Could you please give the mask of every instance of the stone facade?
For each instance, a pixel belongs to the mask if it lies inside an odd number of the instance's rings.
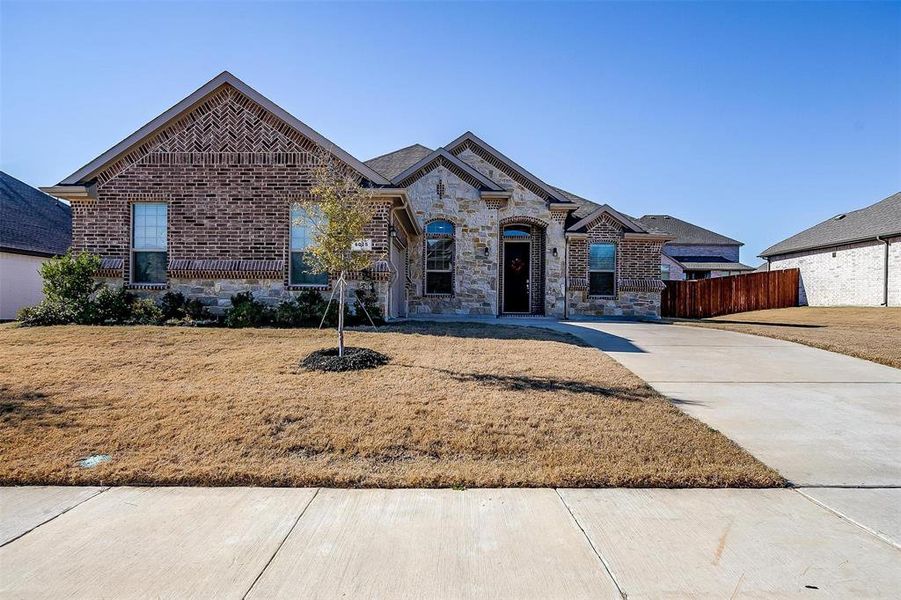
[[[884,300],[885,270],[885,244],[875,241],[871,241],[823,249],[771,257],[770,270],[800,268],[800,303],[812,306],[881,306]],[[889,239],[889,306],[901,306],[901,238]]]

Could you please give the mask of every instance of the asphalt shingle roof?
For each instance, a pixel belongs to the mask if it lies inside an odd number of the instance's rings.
[[[0,171],[0,246],[3,250],[48,255],[65,254],[71,243],[71,208],[64,203],[20,181],[4,172]]]
[[[419,144],[412,145],[363,162],[363,163],[391,181],[398,175],[431,153],[432,150]]]
[[[648,229],[666,233],[677,238],[667,243],[674,245],[688,244],[699,245],[743,245],[741,242],[669,215],[646,215],[636,220]]]
[[[901,234],[901,192],[898,192],[870,206],[832,217],[810,228],[779,242],[763,251],[759,256],[766,257],[818,248],[825,248],[874,238],[878,236],[891,236]]]

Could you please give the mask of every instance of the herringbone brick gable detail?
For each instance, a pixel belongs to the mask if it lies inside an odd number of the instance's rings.
[[[214,165],[241,164],[287,165],[292,166],[310,164],[316,147],[313,142],[260,105],[229,85],[225,85],[191,110],[123,156],[98,175],[97,181],[101,186],[135,164],[168,165],[172,164],[189,165],[205,164]]]

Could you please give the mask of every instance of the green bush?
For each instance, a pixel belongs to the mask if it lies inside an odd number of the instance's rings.
[[[84,252],[75,254],[70,251],[66,255],[46,261],[39,270],[43,280],[43,291],[48,302],[57,302],[78,307],[88,306],[92,295],[103,286],[94,280],[94,276],[101,264],[101,260],[98,256]]]
[[[203,321],[211,319],[211,316],[205,306],[197,299],[186,299],[182,293],[178,292],[168,292],[160,298],[160,307],[162,311],[164,321],[180,322]]]
[[[75,316],[67,305],[59,302],[52,302],[45,300],[37,305],[23,308],[18,311],[17,318],[22,326],[45,326],[67,324],[75,322]]]
[[[128,322],[131,318],[135,297],[122,287],[112,288],[104,285],[96,294],[93,300],[92,324],[118,324]]]
[[[272,324],[277,327],[289,328],[318,326],[326,305],[325,301],[317,290],[308,289],[302,291],[292,299],[284,301],[277,306],[273,312],[272,319]]]
[[[385,323],[378,301],[377,293],[373,284],[369,283],[368,285],[362,285],[355,290],[356,305],[352,320],[353,324],[362,325],[371,325],[370,320],[366,315],[367,311],[373,323],[377,325]],[[364,306],[366,312],[363,311]]]
[[[130,324],[157,325],[164,322],[163,312],[151,298],[136,299],[131,305],[131,312],[127,322]]]
[[[263,327],[269,325],[272,321],[272,311],[264,304],[255,299],[251,292],[242,292],[231,297],[232,308],[226,311],[224,319],[224,325],[231,328],[254,327]]]

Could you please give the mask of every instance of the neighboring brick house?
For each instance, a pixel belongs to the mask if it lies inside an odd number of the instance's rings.
[[[669,215],[646,215],[636,220],[650,230],[666,233],[672,237],[663,248],[664,256],[661,263],[662,275],[664,279],[705,279],[752,272],[755,268],[741,263],[739,258],[741,242]]]
[[[854,305],[859,306],[901,306],[901,191],[865,208],[837,215],[780,242],[763,251],[760,256],[766,260],[769,270],[800,268],[800,302],[812,306]]]
[[[103,278],[152,295],[175,289],[222,310],[234,292],[249,290],[266,302],[276,302],[309,287],[328,291],[330,278],[309,273],[303,258],[310,233],[291,216],[296,200],[310,193],[310,166],[318,147],[327,150],[356,174],[362,186],[372,189],[374,218],[367,233],[374,264],[352,284],[375,286],[383,310],[392,318],[412,313],[456,314],[591,315],[628,315],[652,317],[659,315],[661,246],[672,237],[651,230],[606,205],[599,205],[548,185],[470,132],[433,151],[417,144],[362,163],[228,73],[223,73],[83,168],[45,191],[70,200],[73,207],[73,248],[98,253],[103,259]]]
[[[39,303],[44,297],[39,269],[49,258],[66,253],[71,241],[71,212],[69,206],[13,177],[0,171],[0,320],[13,320],[21,308]]]

